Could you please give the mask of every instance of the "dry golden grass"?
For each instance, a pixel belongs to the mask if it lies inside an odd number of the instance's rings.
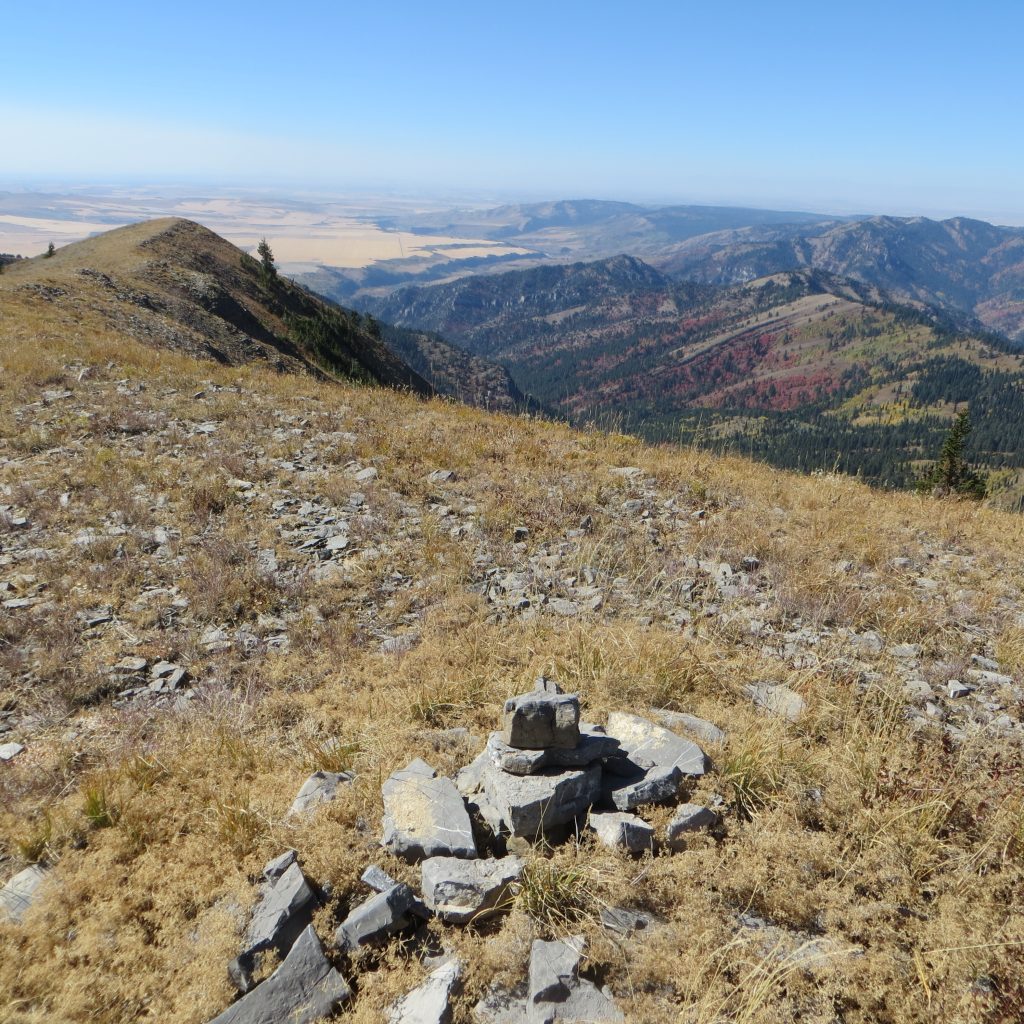
[[[414,884],[419,873],[382,855],[380,781],[417,754],[450,775],[475,755],[503,700],[546,671],[580,692],[591,721],[614,709],[692,711],[727,729],[711,774],[687,786],[689,800],[725,799],[722,834],[694,837],[684,852],[632,860],[583,842],[533,856],[522,898],[505,918],[465,929],[430,927],[468,963],[458,1022],[491,982],[522,978],[532,938],[577,928],[589,936],[589,956],[632,1022],[887,1022],[1018,1022],[1024,1014],[1024,826],[1019,739],[979,734],[958,743],[908,720],[891,660],[875,659],[880,677],[863,684],[837,631],[876,629],[891,643],[922,643],[929,664],[961,664],[984,650],[1016,674],[1024,663],[1018,609],[1024,520],[978,506],[875,493],[846,478],[793,476],[745,462],[401,396],[207,364],[123,341],[87,315],[65,319],[37,297],[5,290],[0,307],[0,484],[53,553],[2,569],[43,603],[0,619],[0,700],[38,718],[27,752],[0,775],[2,877],[29,860],[53,864],[48,890],[20,927],[0,925],[0,1019],[15,1024],[98,1021],[198,1024],[231,999],[226,972],[261,864],[288,846],[300,850],[305,871],[335,894],[316,924],[326,940],[336,915],[366,894],[357,877],[371,861]],[[378,480],[362,487],[372,520],[352,528],[362,550],[337,578],[274,583],[256,570],[254,550],[272,546],[285,566],[306,565],[269,525],[270,501],[278,495],[343,503],[356,488],[343,467],[352,460],[379,468]],[[506,567],[519,566],[511,530],[527,525],[530,551],[557,544],[588,514],[594,521],[551,576],[594,570],[608,595],[601,611],[576,619],[498,616],[481,591],[477,545]],[[680,597],[689,558],[733,562],[756,554],[772,596],[757,614],[780,631],[801,623],[822,633],[814,662],[804,665],[701,610],[712,598],[699,592],[685,628],[662,612]],[[104,668],[128,653],[180,659],[204,685],[188,710],[113,709],[104,693]],[[342,1019],[369,1022],[424,973],[408,943],[400,941],[344,970],[359,977],[359,999]],[[261,613],[287,616],[288,650],[207,652],[198,641],[207,624],[252,625]],[[354,769],[357,780],[308,819],[284,818],[301,781],[315,768]],[[808,711],[795,725],[756,714],[742,688],[764,678],[791,686],[807,699]],[[609,469],[636,465],[680,511],[646,521],[616,511],[643,487]],[[660,923],[630,941],[612,940],[596,922],[605,903],[647,909]],[[413,613],[420,641],[400,657],[380,653],[379,636],[408,631]],[[136,603],[145,587],[177,587],[187,612]],[[75,614],[104,605],[117,612],[117,627],[83,632]],[[158,525],[182,531],[158,560],[138,538]],[[914,558],[938,583],[929,591],[890,567],[894,558]],[[284,472],[273,463],[305,451],[320,453],[316,473]],[[462,540],[429,502],[435,497],[472,526]],[[76,546],[76,533],[112,524],[128,530]],[[425,480],[434,468],[455,468],[459,479],[439,490]],[[446,743],[436,730],[466,726],[474,739]],[[227,483],[231,477],[261,484],[249,501]],[[740,927],[741,913],[771,921],[770,931]],[[72,399],[40,403],[42,389],[71,389]],[[210,439],[192,435],[192,425],[217,421]]]

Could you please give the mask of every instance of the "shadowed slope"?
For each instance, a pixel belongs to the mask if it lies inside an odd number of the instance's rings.
[[[345,377],[429,394],[432,388],[384,345],[372,325],[357,314],[325,302],[284,278],[265,272],[259,262],[199,224],[181,219],[161,219],[124,227],[60,249],[54,255],[16,263],[0,279],[0,294],[8,311],[54,304],[75,323],[94,318],[137,340],[234,365],[263,360],[277,369]]]

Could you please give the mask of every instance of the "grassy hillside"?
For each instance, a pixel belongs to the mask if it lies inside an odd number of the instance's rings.
[[[201,360],[139,342],[119,328],[129,306],[100,281],[65,304],[8,287],[65,288],[64,283],[10,272],[0,283],[0,701],[3,735],[27,748],[0,769],[0,880],[34,860],[51,866],[44,891],[21,925],[0,924],[0,1009],[10,1024],[147,1021],[199,1024],[224,1009],[232,994],[226,975],[262,864],[291,846],[330,899],[315,921],[322,938],[367,891],[357,879],[371,862],[418,887],[419,873],[380,850],[381,780],[418,755],[449,776],[476,756],[504,701],[545,671],[582,696],[586,719],[602,723],[610,710],[695,713],[723,729],[708,776],[686,785],[686,798],[719,808],[721,828],[691,837],[684,851],[631,858],[601,848],[590,834],[528,854],[531,883],[508,913],[481,927],[428,925],[372,954],[335,960],[358,994],[341,1019],[370,1023],[426,973],[419,954],[443,942],[467,964],[455,1024],[465,1024],[488,985],[524,978],[531,939],[582,930],[590,962],[631,1022],[1016,1023],[1024,1011],[1024,790],[1020,779],[1024,664],[1024,520],[974,505],[874,492],[843,476],[794,477],[748,461],[463,407],[348,383]],[[354,768],[357,780],[307,819],[284,816],[310,770]],[[119,663],[138,658],[178,662],[191,674],[187,693],[160,694]],[[757,709],[748,685],[785,685],[806,702],[793,720]],[[627,940],[601,927],[602,908],[643,910],[652,922]],[[671,811],[643,810],[661,831]]]
[[[318,373],[408,388],[425,395],[431,388],[380,341],[358,314],[328,304],[281,277],[263,271],[258,261],[200,225],[180,219],[160,219],[133,225],[58,249],[52,257],[18,261],[0,275],[0,327],[12,331],[60,328],[75,331],[79,322],[102,322],[126,336],[156,346],[233,364],[262,361],[280,370]]]

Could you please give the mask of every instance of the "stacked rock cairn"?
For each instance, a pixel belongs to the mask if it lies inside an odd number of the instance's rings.
[[[383,783],[384,818],[381,845],[395,857],[420,866],[420,893],[371,864],[361,878],[372,894],[350,906],[334,932],[333,957],[354,963],[356,952],[435,918],[452,925],[474,924],[509,907],[532,843],[560,841],[588,826],[603,844],[633,853],[655,848],[654,828],[633,812],[644,805],[676,803],[683,777],[704,775],[709,761],[698,745],[638,715],[612,711],[605,727],[580,722],[580,699],[542,676],[531,691],[504,702],[501,730],[490,735],[481,754],[451,781],[418,757]],[[304,876],[296,850],[289,850],[265,866],[260,893],[229,974],[241,997],[210,1024],[270,1024],[278,1019],[310,1024],[351,1001],[356,992],[329,959],[312,925],[313,914],[331,902],[331,895]],[[553,942],[533,942],[527,980],[512,990],[493,988],[474,1009],[476,1020],[490,1024],[513,1020],[544,1024],[560,1020],[618,1022],[624,1019],[610,992],[578,973],[585,940],[580,934]],[[424,983],[389,1008],[388,1024],[447,1024],[463,965],[445,956]],[[317,772],[307,780],[288,814],[309,815],[353,781],[352,773]],[[686,834],[716,826],[718,816],[706,806],[683,804],[669,825],[662,844],[672,851],[684,847]],[[639,926],[643,915],[614,907],[601,917],[605,928],[625,934]],[[264,957],[273,952],[282,962],[266,980],[259,981]],[[691,716],[679,716],[689,728],[717,729]]]
[[[606,728],[581,722],[579,695],[564,693],[555,682],[541,676],[532,692],[509,699],[504,705],[502,730],[491,734],[483,752],[457,776],[459,790],[495,834],[515,840],[558,842],[587,820],[602,841],[637,852],[654,845],[653,829],[632,812],[641,805],[674,802],[684,775],[702,776],[710,765],[703,751],[695,744],[639,716],[612,711]],[[603,805],[605,812],[591,809]]]

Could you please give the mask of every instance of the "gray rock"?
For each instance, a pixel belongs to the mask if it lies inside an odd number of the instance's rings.
[[[718,815],[710,809],[701,805],[688,803],[680,806],[676,814],[666,827],[666,837],[669,848],[675,851],[685,848],[685,834],[713,827],[718,823]]]
[[[492,761],[486,747],[476,758],[457,773],[455,783],[458,790],[463,796],[468,797],[481,792],[483,775],[488,766],[492,766]]]
[[[960,681],[955,679],[950,679],[947,684],[947,693],[949,698],[954,699],[958,699],[970,695],[975,689],[975,687],[965,684]]]
[[[498,859],[468,861],[450,857],[437,857],[424,860],[421,866],[422,889],[425,905],[446,922],[460,924],[480,920],[507,906],[512,884],[520,877],[524,864],[518,857],[510,856]]]
[[[756,706],[770,714],[785,718],[791,722],[797,721],[806,708],[806,702],[799,694],[785,686],[765,683],[747,684],[745,689]]]
[[[46,875],[46,870],[38,865],[31,865],[13,876],[0,890],[0,916],[14,923],[19,923],[34,900],[40,885]]]
[[[911,699],[926,700],[930,699],[933,695],[932,687],[926,680],[914,678],[905,680],[903,684],[903,691],[906,696]]]
[[[96,609],[90,612],[84,613],[83,620],[87,628],[94,628],[108,623],[114,620],[110,608],[105,609]]]
[[[373,467],[368,467],[357,471],[354,475],[354,479],[361,484],[375,480],[378,476],[378,470]]]
[[[377,892],[384,892],[400,884],[377,865],[372,865],[365,869],[360,878],[363,883]],[[424,920],[429,920],[433,915],[430,909],[419,899],[415,897],[409,909],[412,914]],[[458,863],[467,863],[462,860]]]
[[[531,1024],[551,1024],[556,1021],[590,1022],[600,1024],[623,1021],[623,1015],[608,995],[591,982],[579,977],[579,964],[584,946],[583,936],[578,935],[562,940],[547,942],[538,939],[532,943],[525,1019]]]
[[[353,995],[344,979],[329,963],[313,927],[309,925],[299,935],[282,964],[263,982],[213,1020],[209,1024],[279,1024],[286,1021],[290,1024],[308,1024],[330,1016]]]
[[[642,717],[624,712],[612,712],[608,717],[607,733],[619,741],[621,749],[631,763],[640,768],[678,768],[682,774],[693,776],[703,776],[711,765],[703,751],[694,743]]]
[[[920,658],[922,651],[922,647],[920,644],[904,643],[892,647],[890,652],[894,658],[901,660],[916,660]]]
[[[525,982],[521,982],[511,990],[499,985],[492,985],[484,996],[473,1008],[473,1015],[478,1024],[522,1024],[526,1019],[526,1003],[527,987]]]
[[[151,679],[162,679],[182,670],[181,666],[164,660],[161,660],[153,665],[150,670]]]
[[[119,674],[130,675],[139,674],[144,673],[149,663],[145,658],[128,656],[124,658],[113,667],[115,672]]]
[[[578,694],[563,694],[556,685],[541,678],[532,692],[509,699],[504,706],[501,740],[509,746],[524,749],[543,749],[551,747],[573,749],[578,745],[580,737],[579,726],[580,705]]]
[[[353,909],[336,931],[334,942],[336,947],[343,951],[350,952],[363,945],[381,940],[409,926],[411,908],[416,899],[411,889],[403,883],[399,883],[368,899]]]
[[[9,742],[0,745],[0,761],[6,762],[10,761],[25,750],[24,745],[16,742]]]
[[[456,475],[453,470],[439,469],[430,473],[427,478],[428,482],[435,485],[452,482],[456,479]]]
[[[363,883],[377,892],[383,892],[399,884],[381,868],[377,865],[371,865],[365,869],[360,878]]]
[[[535,774],[543,769],[555,767],[572,768],[584,767],[602,758],[617,753],[620,741],[606,735],[599,727],[581,723],[579,744],[574,748],[520,749],[504,743],[499,733],[492,733],[487,742],[486,752],[492,764],[506,772],[518,775]]]
[[[532,945],[529,972],[528,1000],[532,1004],[557,1000],[561,1002],[578,975],[578,968],[586,943],[583,935],[573,935],[564,940],[549,941],[535,940]]]
[[[1000,668],[999,663],[992,659],[974,653],[971,657],[971,662],[977,668],[986,671],[999,672]]]
[[[483,816],[493,830],[532,840],[543,835],[552,838],[559,834],[559,828],[582,816],[601,794],[601,767],[595,764],[581,770],[567,770],[549,769],[530,776],[515,776],[502,771],[487,762],[481,771],[479,784],[482,797],[477,803]]]
[[[297,851],[290,849],[268,862],[264,867],[262,872],[265,879],[269,881],[274,882],[280,878],[291,866],[297,862]]]
[[[264,952],[273,949],[281,956],[285,956],[295,940],[311,921],[313,913],[319,906],[317,895],[309,885],[297,863],[291,863],[277,880],[266,884],[261,898],[255,908],[244,938],[242,952],[229,966],[229,976],[241,993],[248,992],[253,986],[253,976],[258,969],[260,958]]]
[[[972,682],[994,686],[1008,686],[1013,684],[1013,676],[996,672],[977,669],[970,669],[965,672],[967,678]]]
[[[395,655],[407,653],[420,641],[420,633],[412,632],[393,637],[385,638],[381,643],[380,649],[382,653]]]
[[[725,732],[710,722],[691,714],[675,712],[667,710],[656,710],[651,713],[661,720],[662,724],[670,729],[681,729],[696,736],[705,743],[714,744],[724,743],[726,738]]]
[[[451,995],[461,976],[461,963],[456,960],[451,960],[432,972],[424,983],[404,996],[391,1007],[389,1014],[389,1024],[449,1024],[452,1018]]]
[[[671,803],[676,799],[683,774],[677,766],[667,767],[657,766],[635,775],[620,777],[613,775],[606,775],[603,784],[603,799],[620,811],[630,811],[643,805]]]
[[[575,602],[563,598],[555,597],[548,600],[545,607],[554,614],[564,617],[574,617],[578,615],[580,610],[579,605]]]
[[[631,853],[637,853],[653,848],[654,828],[635,815],[622,812],[611,812],[601,813],[591,812],[588,823],[602,844],[610,848],[622,850]]]
[[[468,811],[461,796],[451,780],[437,776],[436,771],[420,759],[415,759],[405,769],[395,772],[383,785],[384,815],[382,844],[395,855],[412,862],[435,856],[477,857],[477,852]]]
[[[296,798],[288,811],[288,816],[306,813],[321,804],[333,800],[337,793],[338,787],[344,783],[349,783],[354,779],[354,774],[350,772],[338,772],[316,771],[303,784]]]
[[[600,913],[600,920],[603,927],[607,930],[625,936],[646,928],[653,922],[649,914],[617,907],[603,907]]]

